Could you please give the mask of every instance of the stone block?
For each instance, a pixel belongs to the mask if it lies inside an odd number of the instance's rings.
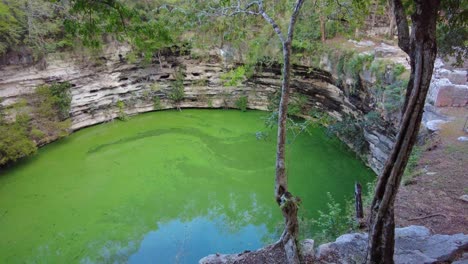
[[[460,106],[462,107],[468,105],[468,86],[464,85],[444,85],[439,88],[439,92],[435,102],[435,106],[439,107],[450,106]]]

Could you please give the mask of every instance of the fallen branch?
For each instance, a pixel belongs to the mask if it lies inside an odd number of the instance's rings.
[[[439,213],[434,213],[436,214],[432,214],[425,216],[421,217],[413,218],[408,219],[408,221],[420,220],[433,217],[437,216],[441,216],[445,218],[446,218],[448,217],[443,214]]]

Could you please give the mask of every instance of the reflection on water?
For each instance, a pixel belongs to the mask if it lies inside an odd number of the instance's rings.
[[[269,234],[265,225],[255,226],[250,224],[242,227],[234,233],[226,232],[225,227],[224,217],[212,220],[202,217],[198,217],[189,222],[183,222],[179,220],[175,220],[165,224],[158,225],[158,230],[152,231],[146,234],[136,253],[132,254],[127,262],[136,264],[145,263],[197,263],[199,259],[205,256],[216,252],[231,253],[256,249],[263,245],[262,239]]]

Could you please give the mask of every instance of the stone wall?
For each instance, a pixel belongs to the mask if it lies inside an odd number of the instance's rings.
[[[468,106],[468,71],[462,68],[452,69],[445,64],[441,59],[437,59],[436,61],[430,89],[428,96],[428,102],[437,107],[464,107]]]

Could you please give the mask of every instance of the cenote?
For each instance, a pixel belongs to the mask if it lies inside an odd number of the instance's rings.
[[[230,253],[256,249],[276,239],[276,229],[282,218],[273,196],[275,148],[275,130],[267,140],[256,138],[256,131],[265,131],[263,119],[268,113],[257,111],[242,112],[234,110],[184,110],[155,112],[136,116],[125,122],[116,121],[81,130],[64,139],[41,148],[37,154],[2,172],[0,178],[0,263],[195,263],[204,256],[215,252]],[[314,128],[310,134],[303,133],[287,145],[289,188],[304,201],[300,211],[307,216],[313,217],[326,207],[328,191],[340,202],[352,196],[354,181],[366,182],[372,179],[372,172],[337,140],[328,138],[322,128]]]

